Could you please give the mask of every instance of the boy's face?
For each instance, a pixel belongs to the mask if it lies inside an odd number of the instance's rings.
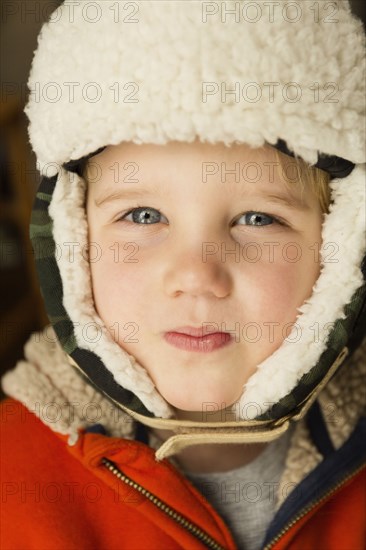
[[[147,370],[160,393],[173,407],[188,411],[201,411],[207,403],[215,403],[220,408],[228,407],[240,397],[244,385],[260,363],[274,352],[289,334],[298,313],[297,308],[309,297],[320,270],[318,252],[321,241],[322,214],[316,198],[308,188],[302,194],[300,185],[285,186],[285,174],[293,180],[296,174],[293,159],[284,156],[284,166],[274,170],[275,156],[273,148],[251,149],[245,145],[202,144],[196,141],[192,144],[173,142],[163,146],[126,143],[108,147],[93,159],[89,171],[87,210],[91,248],[91,274],[96,310],[117,342]],[[203,339],[173,334],[187,326],[229,334],[209,336]]]

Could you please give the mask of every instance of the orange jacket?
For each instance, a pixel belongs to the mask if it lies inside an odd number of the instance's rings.
[[[1,518],[1,550],[87,550],[91,549],[116,550],[166,550],[216,548],[232,549],[236,547],[228,528],[213,508],[188,480],[183,477],[169,461],[156,462],[154,451],[141,442],[109,437],[96,433],[82,433],[74,446],[67,445],[66,437],[54,433],[20,403],[12,399],[6,399],[1,405],[1,479],[2,495]],[[364,468],[360,467],[319,503],[314,505],[280,537],[265,548],[300,550],[307,549],[336,550],[360,550],[365,548],[364,522],[366,515],[364,494],[366,478]]]

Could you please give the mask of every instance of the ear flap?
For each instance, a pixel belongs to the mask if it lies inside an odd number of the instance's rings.
[[[79,175],[80,161],[75,161],[71,166],[75,171],[67,171],[63,167],[56,176],[42,179],[33,208],[31,226],[31,236],[41,288],[49,317],[61,345],[65,352],[73,358],[84,375],[107,396],[135,411],[146,416],[156,416],[166,418],[172,417],[172,410],[158,392],[145,369],[116,343],[95,310],[92,291],[88,255],[88,232],[85,208],[85,182]]]
[[[354,342],[359,341],[365,333],[365,328],[361,328],[362,315],[365,310],[366,288],[364,273],[360,268],[365,256],[364,232],[365,228],[364,212],[365,194],[365,165],[358,165],[346,179],[333,179],[330,184],[332,192],[332,204],[323,224],[321,254],[322,268],[309,299],[298,309],[299,313],[292,331],[277,350],[260,364],[245,386],[245,390],[240,401],[240,406],[245,409],[250,403],[257,403],[260,411],[265,413],[262,418],[278,418],[287,414],[300,404],[325,375],[344,347],[349,347],[349,338],[355,338]],[[334,243],[337,247],[336,257],[329,259],[328,249],[334,250]]]
[[[353,329],[350,335],[349,341],[347,345],[349,349],[349,357],[359,347],[366,334],[366,322],[365,324],[366,316],[366,298],[365,298],[357,315],[354,324]],[[364,287],[366,287],[366,255],[365,255],[362,262],[361,269],[363,275],[364,281]]]

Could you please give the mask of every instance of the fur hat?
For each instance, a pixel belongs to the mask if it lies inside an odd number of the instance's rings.
[[[129,140],[135,143],[166,144],[169,140],[238,143],[259,147],[267,143],[331,172],[331,205],[322,227],[321,271],[310,298],[300,307],[295,330],[270,357],[262,362],[244,387],[240,404],[257,403],[261,414],[255,418],[274,420],[294,413],[322,381],[346,346],[350,354],[363,335],[360,322],[365,310],[365,275],[360,268],[365,254],[365,40],[362,23],[351,14],[348,0],[338,1],[334,12],[312,9],[309,2],[250,3],[243,1],[122,1],[73,2],[65,1],[42,28],[28,83],[31,93],[25,110],[30,122],[29,135],[43,177],[34,206],[31,231],[41,286],[50,320],[62,345],[84,375],[113,400],[142,415],[170,418],[173,411],[157,390],[145,369],[115,343],[94,308],[87,254],[77,253],[71,263],[70,252],[62,243],[77,243],[80,251],[87,243],[87,225],[85,207],[85,184],[76,163],[103,147]],[[330,242],[338,245],[337,262],[326,262]],[[314,322],[320,331],[314,338]]]

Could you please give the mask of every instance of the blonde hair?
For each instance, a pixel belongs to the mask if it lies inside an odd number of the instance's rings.
[[[315,195],[318,200],[323,213],[328,213],[331,196],[331,193],[329,185],[330,180],[330,176],[327,172],[310,165],[300,158],[295,156],[292,163],[289,164],[297,170],[294,177],[289,177],[287,169],[289,165],[288,163],[285,168],[285,159],[288,160],[287,156],[275,149],[275,153],[276,159],[282,168],[282,176],[288,188],[294,185],[301,184],[301,194],[303,194],[305,188],[310,188],[312,193]]]

